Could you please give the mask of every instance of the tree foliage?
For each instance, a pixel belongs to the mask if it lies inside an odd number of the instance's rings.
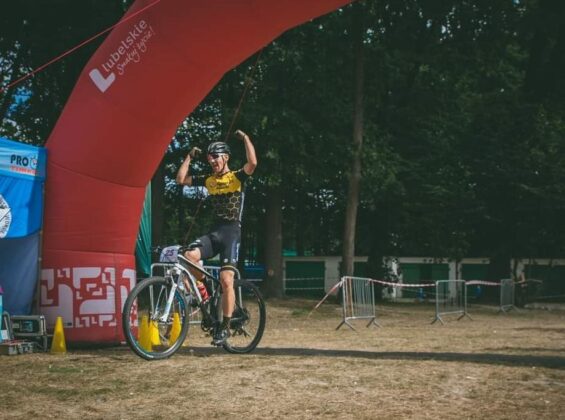
[[[364,126],[362,171],[356,241],[356,254],[387,255],[421,255],[459,259],[465,256],[558,257],[565,252],[565,103],[565,5],[551,0],[376,0],[361,2],[364,23]],[[248,260],[264,261],[264,250],[273,242],[266,214],[275,196],[281,211],[282,248],[304,255],[340,254],[350,165],[354,94],[354,53],[351,40],[351,5],[286,33],[265,48],[255,69],[256,55],[228,73],[194,113],[182,123],[163,160],[162,171],[165,177],[163,240],[179,242],[194,221],[198,202],[190,192],[182,192],[172,181],[182,159],[192,145],[205,146],[210,140],[224,138],[231,123],[253,135],[260,160],[246,200],[244,254]],[[0,79],[5,85],[118,20],[129,3],[117,0],[72,1],[16,1],[0,14]],[[0,134],[40,145],[46,140],[86,60],[99,44],[95,42],[0,96]],[[194,235],[205,229],[205,210],[197,214]],[[234,168],[244,161],[243,149],[235,145]],[[237,107],[252,68],[254,72],[241,108]],[[204,160],[196,170],[207,170]]]

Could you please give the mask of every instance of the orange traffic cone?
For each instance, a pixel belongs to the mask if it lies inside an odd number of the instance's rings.
[[[63,320],[61,316],[57,317],[54,332],[51,348],[51,353],[58,354],[65,354],[67,351],[65,338],[64,333],[63,324]]]
[[[170,336],[169,341],[170,345],[171,345],[177,341],[180,335],[181,330],[180,317],[179,315],[176,311],[173,315],[173,319]]]

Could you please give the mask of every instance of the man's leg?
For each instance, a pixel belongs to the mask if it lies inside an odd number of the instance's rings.
[[[223,293],[222,302],[222,306],[224,318],[227,317],[231,317],[234,310],[235,304],[234,281],[234,272],[230,269],[225,269],[220,272],[220,281],[222,285]]]
[[[223,344],[230,334],[229,328],[231,319],[235,306],[234,280],[238,258],[240,240],[241,236],[239,224],[227,224],[221,227],[219,233],[221,239],[225,249],[220,254],[220,260],[222,264],[222,268],[220,272],[220,280],[223,291],[222,301],[223,319],[221,326],[217,331],[214,338],[214,344],[219,345]]]
[[[184,255],[187,259],[196,264],[200,264],[201,258],[201,252],[199,248],[197,248],[192,250],[184,252]],[[191,268],[189,268],[189,270],[194,277],[198,280],[202,280],[204,276],[203,275],[203,274],[196,270]]]
[[[196,264],[202,266],[202,260],[209,258],[215,254],[211,236],[213,235],[210,233],[199,238],[194,241],[191,245],[196,245],[192,249],[185,252],[184,255],[187,259]],[[204,279],[204,275],[196,269],[189,268],[190,272],[196,279],[200,281]]]
[[[223,318],[221,324],[214,334],[213,344],[220,346],[223,344],[230,335],[230,329],[229,331],[230,321],[234,310],[235,304],[234,281],[234,272],[230,269],[223,269],[220,273],[220,280],[223,292],[222,297],[222,304]]]

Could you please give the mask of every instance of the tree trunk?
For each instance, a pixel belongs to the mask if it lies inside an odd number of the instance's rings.
[[[366,272],[366,276],[370,278],[387,281],[391,280],[389,275],[388,268],[384,265],[385,247],[384,239],[386,235],[382,226],[377,225],[378,221],[376,220],[371,229],[372,235],[370,249],[368,257]],[[382,298],[382,285],[378,283],[374,284],[375,292],[375,299],[379,302]],[[379,218],[378,212],[374,212],[375,219]]]
[[[304,203],[304,199],[299,199],[296,205],[297,209],[295,221],[295,238],[296,252],[297,256],[305,256],[305,231],[307,227],[304,225],[308,222],[305,217],[306,211]]]
[[[490,261],[487,270],[487,280],[490,281],[498,282],[502,279],[508,279],[511,275],[511,257],[508,255],[504,255],[505,251],[500,253],[490,256]],[[492,302],[499,300],[499,292],[498,288],[490,287],[485,287],[484,298],[485,299]]]
[[[487,271],[489,281],[500,281],[500,279],[506,279],[510,278],[511,274],[511,257],[508,255],[496,254],[491,256],[489,264]]]
[[[265,264],[266,274],[264,292],[269,297],[284,297],[282,246],[282,194],[280,188],[275,188],[270,189],[267,193],[267,204],[265,222]]]
[[[358,9],[354,20],[355,24],[353,29],[354,33],[353,39],[355,51],[355,89],[353,127],[353,142],[352,146],[353,152],[349,180],[343,239],[342,265],[341,269],[342,275],[351,276],[354,270],[355,242],[355,234],[360,191],[361,169],[361,153],[363,137],[363,86],[364,82],[363,53],[363,31],[360,22],[360,14]]]

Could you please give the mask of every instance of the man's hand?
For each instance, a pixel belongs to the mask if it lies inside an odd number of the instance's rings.
[[[190,157],[194,159],[195,158],[201,153],[201,149],[197,147],[193,147],[190,151],[189,153]]]
[[[235,137],[240,140],[245,140],[243,139],[247,136],[246,135],[243,131],[239,130],[236,130],[234,134]]]

